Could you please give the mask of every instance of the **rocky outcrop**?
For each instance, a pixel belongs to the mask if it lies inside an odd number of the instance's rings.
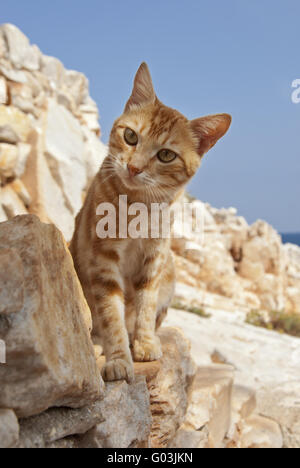
[[[32,213],[38,215],[43,222],[53,223],[60,229],[67,241],[71,239],[74,227],[74,219],[81,206],[84,195],[92,179],[99,168],[105,156],[106,149],[99,139],[100,131],[98,110],[96,104],[89,96],[88,81],[84,75],[76,71],[66,70],[58,59],[43,55],[36,45],[30,45],[29,41],[19,29],[12,25],[6,24],[0,27],[0,181],[0,223],[21,214]]]
[[[51,406],[63,406],[80,407],[100,397],[103,390],[103,384],[97,366],[90,337],[91,315],[74,270],[72,259],[61,234],[53,225],[42,224],[33,214],[16,218],[0,225],[0,258],[1,264],[0,289],[3,300],[0,311],[0,337],[6,344],[6,365],[0,366],[0,380],[1,384],[0,407],[13,409],[19,417],[30,416],[46,409]]]
[[[168,315],[165,326],[176,326],[180,328],[191,343],[191,354],[197,365],[201,369],[216,363],[227,373],[230,365],[234,376],[233,395],[233,404],[230,427],[227,437],[235,447],[245,444],[241,440],[241,431],[254,433],[248,426],[248,419],[256,405],[258,415],[266,417],[279,424],[282,433],[284,446],[288,448],[295,448],[300,446],[299,415],[300,362],[299,339],[264,329],[254,327],[245,323],[243,312],[234,312],[220,310],[213,308],[207,308],[210,314],[210,318],[203,318],[185,311],[171,310]],[[256,445],[264,426],[256,423],[257,431]],[[278,440],[278,430],[268,436],[267,440]],[[188,298],[191,290],[187,289],[186,294]],[[236,420],[247,420],[241,423]],[[209,376],[214,376],[212,371]]]
[[[244,218],[237,216],[235,208],[217,210],[199,201],[193,201],[192,205],[201,213],[203,231],[197,234],[192,233],[187,237],[179,239],[174,239],[173,244],[178,273],[178,282],[196,288],[198,300],[193,299],[192,304],[199,306],[203,305],[220,307],[222,301],[230,309],[237,309],[265,311],[284,311],[288,313],[300,314],[300,248],[296,246],[283,245],[280,237],[274,229],[264,221],[258,221],[250,227]],[[180,302],[182,298],[179,293],[176,298]]]

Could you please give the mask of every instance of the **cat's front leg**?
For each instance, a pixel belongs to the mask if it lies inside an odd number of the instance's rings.
[[[153,270],[148,272],[145,276],[141,277],[139,281],[135,283],[137,307],[137,316],[133,349],[133,356],[135,361],[140,361],[144,362],[157,360],[161,358],[162,354],[160,341],[155,332],[156,328],[157,309],[159,290],[159,278],[160,276],[157,271]]]
[[[102,370],[104,380],[109,381],[120,380],[124,379],[131,383],[134,379],[134,371],[132,359],[130,351],[128,335],[125,324],[125,305],[122,278],[119,272],[116,264],[117,254],[110,251],[97,253],[97,259],[93,259],[93,266],[91,270],[91,288],[94,299],[93,319],[95,332],[101,336],[104,348],[104,353],[106,357],[106,363]],[[109,261],[109,253],[113,260]]]

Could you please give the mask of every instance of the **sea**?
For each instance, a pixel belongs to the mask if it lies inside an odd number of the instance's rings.
[[[282,239],[284,244],[285,243],[290,243],[295,244],[299,246],[300,246],[300,233],[286,233],[282,234],[281,232]]]

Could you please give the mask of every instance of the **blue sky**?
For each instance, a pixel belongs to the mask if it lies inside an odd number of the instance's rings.
[[[45,53],[60,58],[67,67],[84,72],[90,80],[91,95],[97,102],[100,110],[103,140],[107,141],[110,128],[114,120],[121,112],[130,93],[134,74],[141,61],[148,61],[158,96],[166,104],[179,110],[190,118],[217,112],[230,112],[233,116],[233,124],[229,134],[206,157],[201,170],[190,185],[190,192],[217,207],[234,206],[251,222],[258,218],[265,219],[282,232],[300,231],[299,201],[300,197],[300,147],[299,143],[300,125],[300,105],[291,103],[292,81],[300,77],[299,50],[300,0],[273,1],[269,0],[155,0],[149,1],[125,0],[85,0],[53,0],[49,2],[34,0],[16,0],[1,3],[1,23],[8,22],[16,24]]]

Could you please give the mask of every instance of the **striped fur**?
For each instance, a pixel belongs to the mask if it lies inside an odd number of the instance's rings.
[[[84,205],[76,220],[75,233],[70,247],[76,269],[93,316],[93,333],[102,338],[106,360],[103,375],[106,380],[125,379],[129,382],[134,378],[132,356],[137,361],[151,361],[161,358],[161,346],[155,332],[165,316],[174,292],[175,275],[169,239],[122,239],[117,234],[117,239],[98,239],[95,228],[100,217],[96,215],[96,207],[103,202],[113,203],[118,213],[119,195],[127,195],[129,204],[136,202],[144,203],[150,210],[151,203],[166,203],[170,206],[176,201],[200,165],[201,158],[229,128],[231,117],[225,114],[189,121],[178,112],[163,105],[156,97],[147,65],[142,64],[136,76],[132,94],[121,117],[114,124],[109,141],[109,152],[89,191]],[[172,150],[179,156],[170,163],[161,163],[156,154],[163,148]],[[125,128],[131,128],[138,136],[138,143],[135,147],[127,144],[124,138]],[[128,170],[131,166],[138,174],[133,178]]]

